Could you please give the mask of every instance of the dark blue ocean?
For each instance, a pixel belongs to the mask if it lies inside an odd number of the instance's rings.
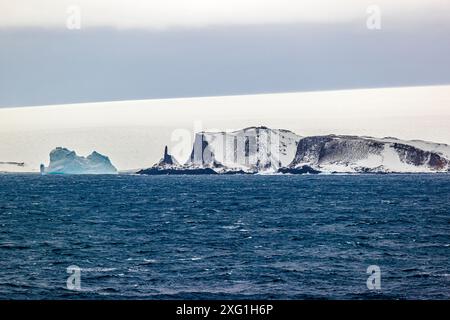
[[[450,299],[450,175],[345,175],[225,176],[44,176],[29,174],[1,174],[0,179],[0,299],[295,299]],[[377,265],[380,269],[381,290],[369,290],[366,284],[368,265]],[[66,285],[68,266],[78,266],[80,270],[80,291],[69,290]]]

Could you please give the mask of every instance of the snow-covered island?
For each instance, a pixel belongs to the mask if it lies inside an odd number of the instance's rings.
[[[302,137],[288,130],[263,127],[250,127],[241,130],[230,132],[201,132],[196,135],[190,158],[186,163],[182,164],[169,154],[166,146],[162,159],[150,168],[141,170],[136,173],[149,175],[164,174],[255,174],[288,173],[297,174],[312,173],[450,173],[450,145],[415,140],[411,141],[401,140],[394,138],[377,138],[361,136],[333,135]]]
[[[73,151],[61,147],[57,147],[50,152],[50,162],[48,168],[41,164],[40,171],[43,174],[118,174],[117,169],[112,164],[108,157],[94,151],[88,157],[79,156]]]

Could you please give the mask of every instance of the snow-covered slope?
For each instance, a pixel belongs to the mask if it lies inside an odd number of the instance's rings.
[[[151,168],[139,173],[154,174],[165,174],[268,173],[276,172],[288,173],[408,173],[449,172],[450,159],[447,152],[449,148],[447,145],[421,141],[404,141],[394,138],[380,138],[339,135],[301,137],[291,131],[280,129],[272,129],[265,127],[251,127],[231,132],[200,132],[196,136],[190,159],[184,165],[180,165],[173,157],[169,155],[166,148],[163,158]]]
[[[396,143],[400,143],[409,145],[425,151],[433,152],[443,154],[446,158],[450,159],[450,146],[446,144],[426,141],[420,140],[401,140],[396,138],[390,137],[384,137],[386,138],[378,139],[384,142]]]
[[[302,138],[299,142],[295,157],[288,167],[295,169],[307,166],[322,172],[448,172],[450,162],[447,154],[440,151],[446,151],[448,146],[429,142],[405,141],[394,138],[387,138],[379,139],[368,137],[326,135]]]
[[[193,149],[189,160],[186,166],[215,168],[218,171],[268,172],[275,172],[281,167],[287,166],[292,160],[295,154],[298,142],[301,137],[290,131],[281,129],[272,129],[265,127],[250,127],[241,130],[230,132],[203,132],[196,134]]]
[[[64,148],[58,147],[50,152],[50,163],[48,167],[41,166],[41,173],[52,174],[116,174],[117,170],[110,162],[109,158],[94,151],[87,157],[78,156],[75,152]]]

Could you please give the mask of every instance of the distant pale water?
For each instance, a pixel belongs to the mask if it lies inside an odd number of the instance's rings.
[[[44,176],[28,174],[2,174],[0,181],[0,299],[201,299],[255,298],[286,299],[332,298],[338,299],[450,299],[450,175],[312,175],[290,176]],[[369,290],[366,284],[369,275],[365,272],[370,265],[379,265],[381,290]],[[80,267],[80,291],[67,289],[68,266]]]

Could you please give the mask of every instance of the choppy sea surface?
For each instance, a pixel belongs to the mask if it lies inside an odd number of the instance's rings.
[[[0,299],[323,299],[450,299],[450,175],[322,175],[246,176],[43,176],[31,174],[0,174]],[[369,290],[366,284],[369,265],[379,265],[381,290]],[[67,284],[69,266],[80,267],[80,290],[69,290]]]

